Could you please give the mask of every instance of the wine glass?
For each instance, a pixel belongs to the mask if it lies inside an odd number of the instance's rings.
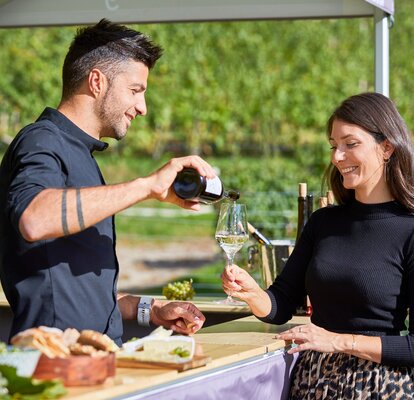
[[[226,255],[228,266],[232,265],[235,254],[241,249],[244,243],[248,240],[247,220],[246,205],[234,202],[226,202],[221,204],[216,230],[215,237],[220,246]],[[226,299],[217,303],[235,305],[245,305],[244,302],[237,301],[232,298],[230,294]]]

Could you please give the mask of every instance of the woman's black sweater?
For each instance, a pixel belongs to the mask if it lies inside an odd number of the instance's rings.
[[[263,320],[278,324],[288,321],[307,292],[313,307],[311,322],[330,331],[341,333],[355,333],[381,337],[382,345],[382,364],[414,367],[414,217],[396,201],[379,204],[363,204],[355,200],[350,204],[319,209],[312,214],[282,272],[268,290],[272,305],[271,313]],[[410,310],[410,318],[409,335],[400,336],[400,331],[406,330],[405,323],[408,310]]]

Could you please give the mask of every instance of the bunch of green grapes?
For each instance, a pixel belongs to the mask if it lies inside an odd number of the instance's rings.
[[[163,287],[162,293],[167,299],[172,300],[188,300],[193,298],[195,294],[194,289],[192,285],[192,279],[188,280],[178,281],[170,283]]]

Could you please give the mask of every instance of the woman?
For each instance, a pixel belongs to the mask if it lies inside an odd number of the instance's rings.
[[[331,163],[324,176],[335,195],[337,206],[319,209],[312,214],[282,273],[266,291],[262,290],[246,271],[234,265],[226,269],[222,274],[223,287],[226,292],[246,301],[256,316],[266,322],[282,324],[289,320],[307,292],[314,308],[310,324],[295,327],[277,336],[281,339],[294,340],[297,345],[289,353],[301,352],[294,370],[291,391],[291,399],[411,399],[414,392],[414,214],[414,148],[406,125],[392,102],[386,97],[377,93],[365,93],[348,98],[337,108],[329,119],[327,132],[332,151]],[[409,312],[409,335],[400,334],[406,327],[407,308]]]

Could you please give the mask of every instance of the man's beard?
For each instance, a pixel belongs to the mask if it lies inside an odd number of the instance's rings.
[[[100,104],[98,104],[98,115],[101,121],[101,137],[111,137],[117,140],[121,140],[126,136],[127,130],[124,123],[123,119],[124,113],[120,112],[117,112],[116,103],[112,101],[114,96],[111,96],[111,87],[105,94]]]

